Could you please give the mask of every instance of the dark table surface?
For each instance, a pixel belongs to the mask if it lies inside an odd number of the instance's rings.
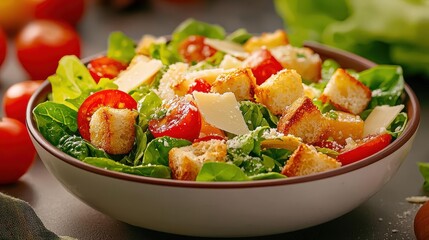
[[[250,32],[271,31],[285,26],[276,12],[271,1],[207,1],[189,0],[179,5],[176,0],[147,2],[141,7],[125,12],[99,6],[93,3],[88,3],[86,13],[77,29],[83,40],[83,57],[90,56],[105,49],[107,36],[111,31],[120,30],[137,39],[143,34],[163,35],[171,33],[180,22],[189,17],[222,25],[228,32],[244,26]],[[412,150],[395,176],[376,194],[356,209],[328,223],[295,232],[256,238],[260,239],[414,239],[413,219],[421,204],[413,204],[406,201],[406,197],[427,195],[422,189],[423,180],[415,162],[429,160],[429,150],[425,137],[429,136],[429,96],[425,92],[429,83],[428,79],[407,78],[406,80],[415,90],[421,105],[421,124]],[[47,228],[58,234],[83,239],[191,239],[186,237],[167,234],[131,226],[111,218],[91,208],[66,191],[61,185],[46,169],[38,157],[33,166],[17,183],[0,187],[0,191],[29,202]],[[2,97],[7,87],[16,82],[26,80],[27,76],[16,61],[12,42],[10,42],[7,60],[0,71],[0,96]],[[332,201],[341,201],[341,199],[332,199]]]

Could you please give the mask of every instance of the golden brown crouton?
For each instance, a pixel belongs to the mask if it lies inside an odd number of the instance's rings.
[[[360,116],[340,111],[331,111],[325,114],[326,118],[329,124],[329,131],[328,136],[333,138],[333,140],[340,144],[346,144],[346,139],[351,138],[355,140],[363,138],[364,125],[364,121],[360,117]]]
[[[366,107],[371,99],[371,95],[372,93],[370,89],[362,83],[349,74],[343,69],[339,68],[335,72],[329,81],[320,98],[324,102],[329,102],[339,110],[355,114],[361,113]]]
[[[185,75],[188,69],[188,64],[179,62],[174,64],[170,65],[166,73],[161,77],[157,93],[160,98],[168,100],[173,98],[180,93],[179,97],[180,96],[184,95],[189,87],[186,81]],[[182,86],[179,85],[182,84]]]
[[[273,114],[277,115],[281,115],[286,107],[293,103],[297,99],[304,96],[304,92],[301,77],[295,70],[289,69],[284,69],[268,78],[265,82],[255,88],[255,95],[256,101],[266,106]]]
[[[227,152],[227,148],[225,140],[220,140],[212,139],[212,140],[193,143],[192,145],[178,148],[174,148],[170,150],[169,155],[169,166],[172,172],[172,178],[180,180],[189,180],[194,181],[196,178],[204,162],[223,162],[226,160]]]
[[[252,52],[264,46],[268,49],[283,45],[285,45],[289,44],[288,36],[287,35],[285,31],[281,30],[277,30],[273,33],[264,33],[260,36],[254,36],[249,39],[243,46],[244,50],[247,52]]]
[[[325,136],[328,131],[329,127],[328,123],[326,119],[321,113],[317,107],[313,104],[312,100],[307,97],[301,97],[294,102],[285,110],[283,114],[280,118],[277,127],[278,131],[284,133],[285,135],[290,134],[302,138],[303,142],[308,143],[313,143],[321,141]]]
[[[290,45],[285,45],[274,48],[270,50],[272,54],[281,64],[285,68],[295,69],[299,73],[303,79],[315,82],[319,81],[321,78],[321,71],[322,61],[319,55],[309,48],[302,48],[294,47]]]
[[[236,97],[237,101],[248,100],[253,100],[254,93],[254,89],[256,85],[256,81],[250,68],[240,68],[231,72],[227,72],[219,75],[213,83],[211,88],[211,92],[221,93],[230,92],[234,93],[235,97]]]
[[[118,109],[107,107],[100,107],[92,116],[89,124],[90,128],[90,141],[95,146],[103,149],[110,154],[125,154],[131,151],[135,140],[135,120],[138,114],[137,112],[127,109]]]
[[[289,177],[300,176],[308,175],[322,172],[334,169],[341,167],[341,163],[337,161],[337,160],[317,151],[312,145],[301,144],[294,152],[287,161],[281,173]]]

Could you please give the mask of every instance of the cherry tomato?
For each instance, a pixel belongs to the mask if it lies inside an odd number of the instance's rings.
[[[85,0],[37,0],[34,11],[34,17],[37,19],[48,19],[60,21],[64,21],[73,26],[74,26],[79,22],[82,17],[84,13],[85,7]]]
[[[344,146],[335,141],[327,140],[322,140],[313,144],[314,145],[323,148],[327,148],[338,152],[342,150],[344,147]]]
[[[425,240],[429,239],[429,227],[428,229],[429,223],[429,202],[425,202],[420,208],[415,216],[414,221],[414,229],[415,235],[417,240]]]
[[[389,133],[384,133],[379,135],[367,137],[354,148],[353,149],[342,152],[338,155],[337,160],[341,162],[343,166],[349,164],[353,163],[364,158],[376,153],[383,149],[391,143],[392,137]]]
[[[3,97],[4,110],[7,117],[16,119],[20,121],[25,124],[26,109],[30,98],[35,91],[41,84],[44,80],[29,80],[17,83],[16,83],[9,87]]]
[[[205,37],[201,36],[193,35],[191,35],[182,42],[179,47],[179,54],[183,57],[186,62],[197,62],[202,61],[209,57],[213,56],[217,51],[213,48],[208,45],[207,46],[204,42]]]
[[[6,35],[1,27],[0,28],[0,67],[4,61],[6,57],[7,51],[7,39]]]
[[[127,68],[127,65],[122,63],[121,62],[111,58],[109,58],[105,56],[102,56],[95,59],[91,60],[87,66],[88,69],[90,73],[94,80],[98,83],[101,78],[107,78],[112,79],[118,76],[119,73]]]
[[[195,91],[199,92],[203,92],[206,93],[210,92],[211,88],[211,86],[208,82],[203,79],[196,79],[190,86],[187,93],[190,94]]]
[[[0,123],[0,184],[6,184],[16,182],[21,176],[25,174],[33,162],[36,154],[34,147],[31,141],[26,128],[24,124],[15,119],[7,118],[1,118]]]
[[[175,138],[179,138],[184,139],[191,141],[198,138],[201,127],[201,118],[200,113],[198,109],[194,103],[190,102],[184,98],[176,98],[164,104],[163,108],[166,109],[166,114],[162,118],[158,119],[153,119],[149,121],[149,129],[153,136],[157,137],[168,136]]]
[[[33,15],[34,7],[34,0],[0,0],[0,25],[5,31],[10,33],[14,33],[18,30],[28,22],[30,21]]]
[[[272,75],[283,69],[282,65],[274,58],[270,51],[264,48],[254,52],[245,60],[244,65],[250,67],[254,76],[255,76],[258,85],[262,84],[267,79]]]
[[[91,117],[97,109],[103,106],[120,109],[129,109],[133,110],[137,109],[137,102],[128,94],[122,91],[118,90],[102,90],[91,95],[84,101],[78,110],[78,114],[77,118],[79,131],[82,137],[87,140],[90,141],[89,123],[91,119]]]
[[[45,79],[49,76],[55,73],[59,60],[65,55],[75,55],[80,58],[81,45],[79,36],[71,26],[65,23],[48,20],[35,20],[26,25],[19,33],[15,41],[18,59],[21,64],[31,77],[33,79]]]

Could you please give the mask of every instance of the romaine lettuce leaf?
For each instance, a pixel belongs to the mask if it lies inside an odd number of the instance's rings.
[[[130,62],[135,55],[135,49],[136,45],[133,39],[130,38],[123,33],[118,31],[117,32],[113,32],[109,35],[108,42],[107,57],[117,60],[126,64]]]
[[[197,176],[196,181],[208,181],[212,182],[223,181],[247,181],[251,179],[238,167],[233,164],[222,162],[207,162],[203,164],[203,165],[198,175]]]
[[[418,162],[417,165],[418,163],[419,170],[423,178],[424,178],[424,182],[423,186],[424,190],[429,192],[429,162]]]
[[[162,165],[167,166],[169,165],[168,160],[168,154],[171,149],[175,147],[179,147],[191,145],[190,141],[183,139],[172,138],[167,136],[163,136],[165,137],[156,138],[149,142],[144,153],[142,164],[145,165]]]
[[[254,130],[259,126],[267,126],[272,128],[276,128],[277,126],[278,120],[277,116],[276,116],[269,111],[265,106],[249,101],[241,101],[240,104],[240,109],[244,118],[245,121],[249,129],[250,130]]]

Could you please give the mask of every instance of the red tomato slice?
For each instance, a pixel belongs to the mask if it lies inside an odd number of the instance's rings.
[[[90,141],[89,123],[94,112],[99,108],[105,106],[113,108],[122,109],[130,109],[134,110],[137,109],[137,102],[128,94],[122,91],[118,90],[102,90],[91,95],[83,102],[79,109],[77,118],[79,131],[82,137],[87,140]]]
[[[205,37],[201,36],[193,35],[187,38],[180,44],[179,49],[179,54],[183,57],[186,62],[197,62],[202,61],[209,57],[213,56],[217,51],[213,48],[206,44],[204,42]]]
[[[283,69],[283,67],[272,55],[270,51],[265,48],[254,52],[245,60],[244,66],[245,65],[251,68],[252,72],[256,79],[258,85],[262,84],[262,83],[272,75]]]
[[[338,155],[337,160],[341,162],[343,166],[349,164],[350,164],[367,157],[380,151],[390,144],[392,137],[389,133],[385,133],[375,136],[371,136],[366,138],[354,148],[343,152]]]
[[[166,115],[159,119],[152,119],[149,123],[149,129],[154,137],[158,137],[167,136],[175,138],[179,138],[184,139],[191,141],[198,138],[201,127],[201,118],[200,113],[198,109],[195,104],[183,98],[175,98],[163,106],[167,111]]]
[[[98,83],[101,78],[107,78],[112,79],[118,76],[119,73],[127,68],[127,64],[123,64],[122,62],[116,60],[105,56],[102,56],[95,59],[91,60],[87,66],[88,69],[90,73],[94,80]]]
[[[199,92],[203,92],[206,93],[210,92],[211,88],[211,86],[208,82],[203,79],[196,79],[190,86],[188,92],[186,93],[190,94],[195,91]]]

